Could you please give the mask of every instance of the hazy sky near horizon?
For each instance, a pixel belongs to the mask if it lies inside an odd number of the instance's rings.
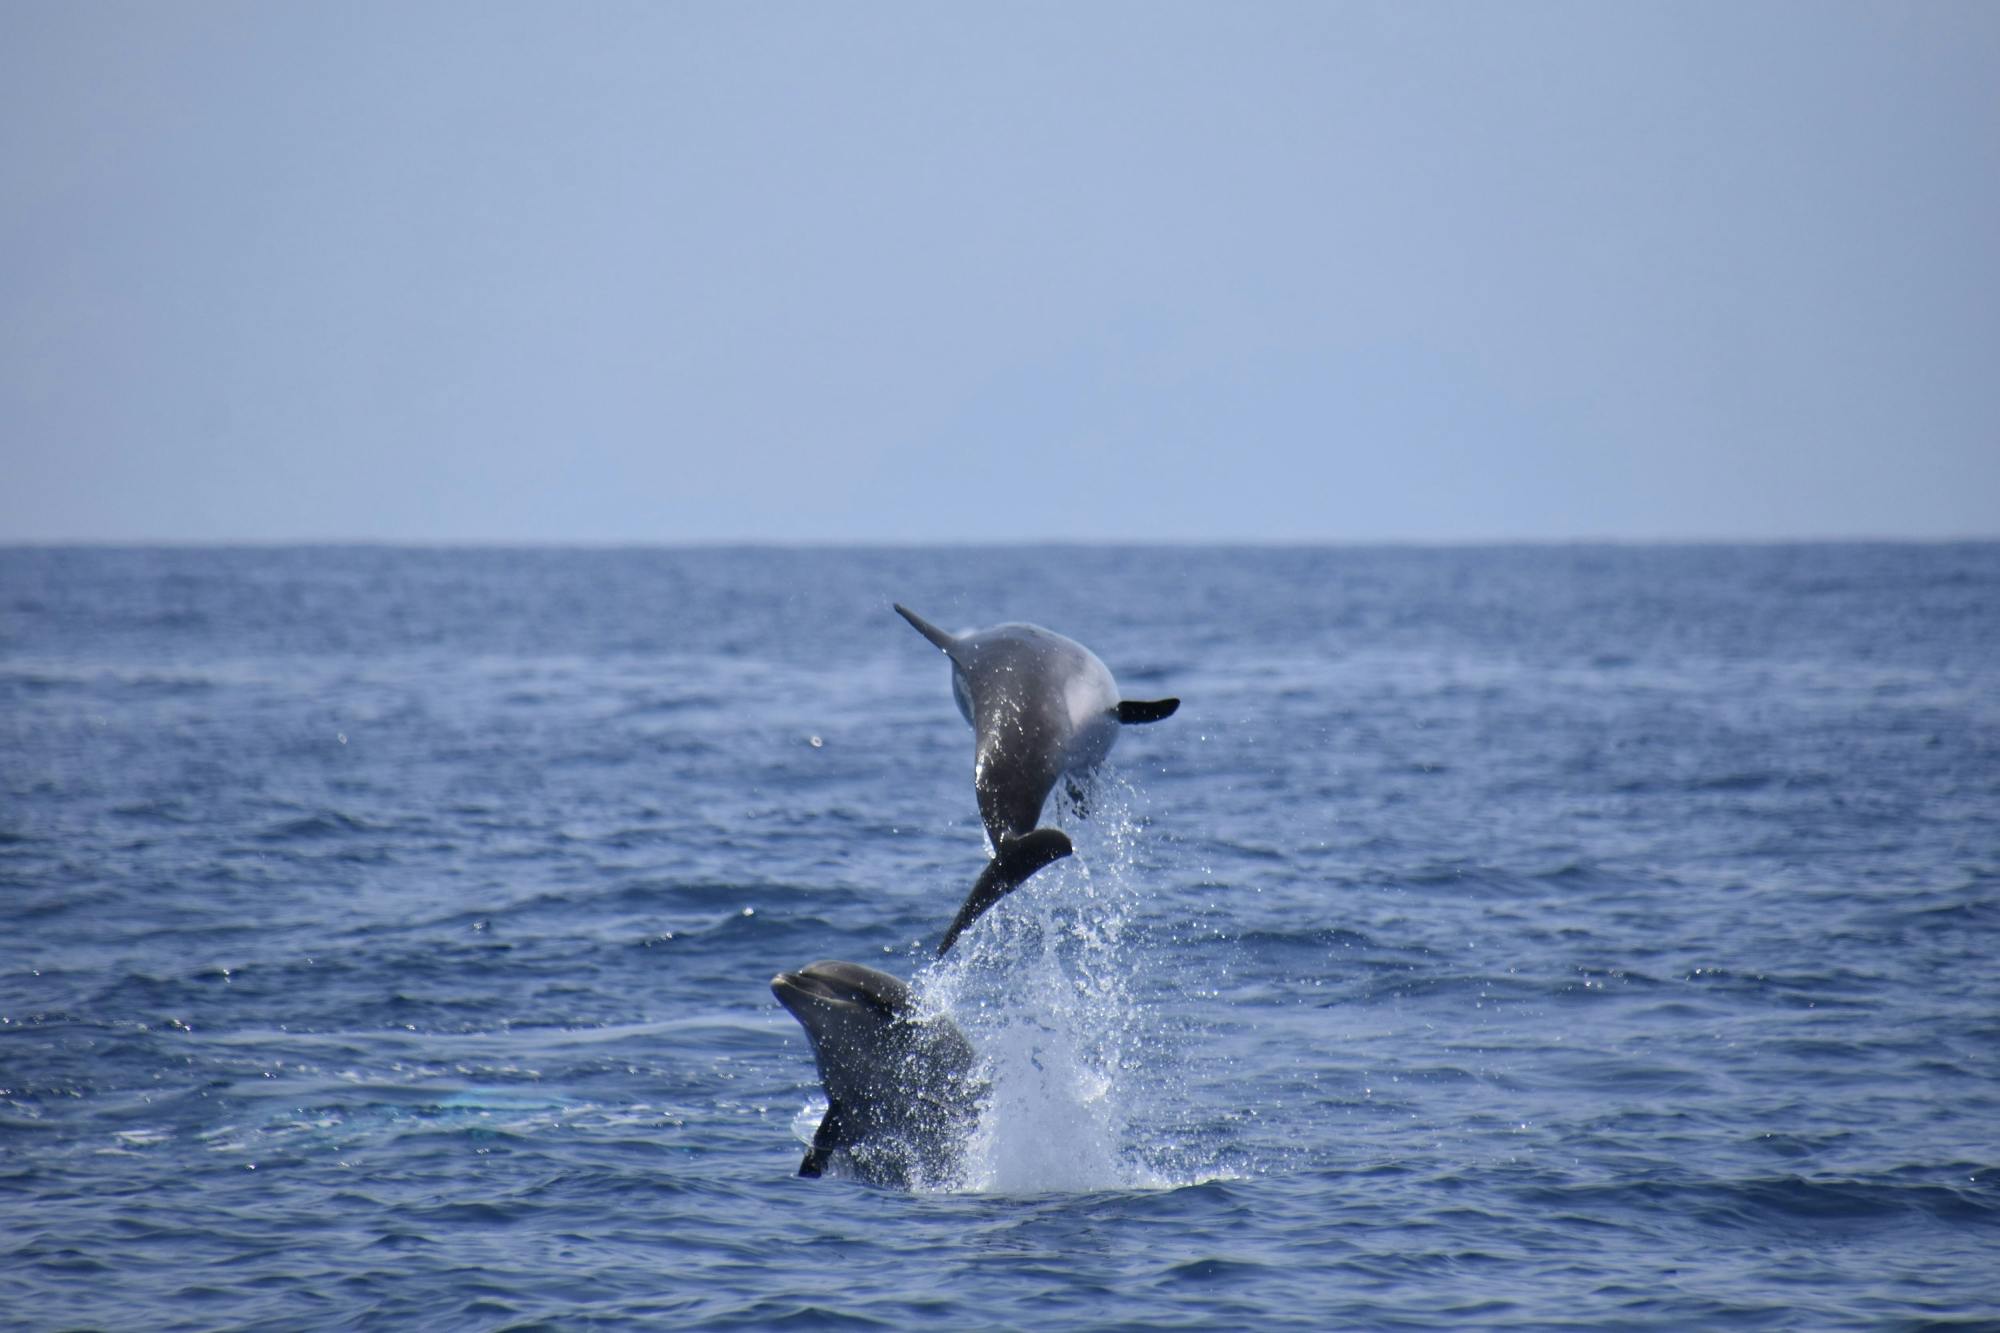
[[[0,2],[0,541],[1417,540],[2000,536],[2000,3],[1087,3],[1079,4]]]

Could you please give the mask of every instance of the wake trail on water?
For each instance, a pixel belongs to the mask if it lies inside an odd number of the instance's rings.
[[[1156,1011],[1134,981],[1159,962],[1138,920],[1140,896],[1148,887],[1143,816],[1136,791],[1114,772],[1097,775],[1088,819],[1079,819],[1059,795],[1056,812],[1076,843],[1077,855],[1044,870],[984,917],[950,957],[927,968],[917,984],[924,1008],[957,1022],[979,1053],[989,1090],[952,1190],[1008,1194],[1173,1188],[1215,1175],[1189,1166],[1188,1146],[1162,1137],[1167,1108],[1180,1103],[1185,1079]]]

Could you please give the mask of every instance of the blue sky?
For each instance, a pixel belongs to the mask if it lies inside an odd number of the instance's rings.
[[[0,2],[0,540],[778,541],[1095,540],[1420,541],[2000,535],[2000,9],[1989,3],[1171,4],[4,3]]]

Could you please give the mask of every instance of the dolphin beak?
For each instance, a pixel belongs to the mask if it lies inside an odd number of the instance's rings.
[[[816,979],[797,972],[781,972],[772,978],[770,985],[775,998],[796,1017],[810,1005],[826,1003],[830,999],[825,985]]]

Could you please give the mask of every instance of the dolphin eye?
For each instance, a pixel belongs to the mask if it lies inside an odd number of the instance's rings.
[[[901,997],[876,993],[868,993],[866,1000],[871,1009],[885,1021],[898,1024],[907,1024],[913,1022],[915,1017],[915,1006],[909,1001]]]

